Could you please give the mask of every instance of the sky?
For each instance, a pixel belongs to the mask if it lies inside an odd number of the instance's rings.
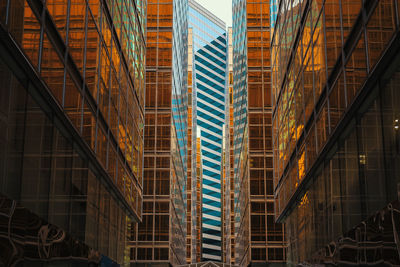
[[[233,25],[232,24],[232,0],[196,0],[196,1],[212,13],[218,17],[225,22],[228,27]]]

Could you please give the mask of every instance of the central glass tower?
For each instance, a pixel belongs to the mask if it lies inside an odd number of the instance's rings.
[[[201,240],[200,246],[191,250],[201,251],[201,260],[221,261],[221,247],[222,241],[221,232],[222,228],[221,181],[221,168],[223,133],[223,129],[225,122],[225,102],[227,54],[226,28],[225,23],[194,1],[189,1],[189,26],[192,30],[193,53],[192,62],[193,69],[192,90],[193,121],[192,148],[192,154],[200,154],[201,168],[197,169],[196,164],[192,164],[192,173],[201,172],[200,184],[193,180],[192,185],[192,198],[200,190],[200,199],[192,199],[192,221],[197,217],[201,217],[200,225],[192,225],[192,231],[193,237]],[[193,155],[192,159],[198,159]],[[201,206],[197,205],[201,201]],[[199,142],[199,146],[195,145]]]

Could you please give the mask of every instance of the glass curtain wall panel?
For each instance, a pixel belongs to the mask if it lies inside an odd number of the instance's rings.
[[[72,264],[88,264],[91,249],[97,255],[104,255],[92,259],[97,263],[108,261],[123,264],[125,257],[126,226],[128,221],[140,221],[142,217],[142,193],[145,72],[145,55],[146,1],[123,1],[119,0],[101,1],[51,1],[23,0],[17,1],[3,1],[0,5],[0,30],[2,90],[1,143],[1,158],[0,193],[5,204],[4,211],[16,223],[6,224],[21,230],[18,239],[26,242],[16,242],[16,235],[1,240],[1,251],[7,251],[12,247],[14,252],[1,254],[0,262],[8,266],[17,261],[22,261],[28,265],[42,261],[55,261]],[[28,242],[34,236],[41,236],[46,240],[52,240],[47,249],[39,242]],[[74,249],[71,242],[80,243],[79,248]],[[36,226],[30,228],[36,220]]]
[[[233,1],[233,85],[234,127],[233,131],[234,139],[234,150],[235,204],[236,230],[237,236],[235,246],[236,264],[242,266],[259,263],[273,263],[277,265],[284,264],[285,260],[285,243],[283,225],[275,222],[274,218],[275,210],[274,205],[273,178],[272,112],[271,55],[271,13],[273,17],[276,3],[269,1]]]
[[[142,264],[179,265],[186,263],[186,220],[185,211],[187,207],[186,197],[187,157],[187,122],[188,118],[187,81],[187,28],[187,1],[168,1],[148,0],[147,4],[146,53],[146,87],[145,110],[144,163],[143,196],[143,218],[140,224],[132,224],[129,232],[130,260],[134,266]]]
[[[394,243],[398,235],[392,231],[398,227],[396,220],[398,203],[396,164],[397,160],[396,139],[398,123],[394,106],[398,97],[394,92],[398,75],[399,1],[379,1],[318,1],[278,1],[272,39],[273,129],[274,159],[274,192],[276,200],[276,220],[285,223],[288,240],[287,258],[290,264],[353,264],[399,264],[399,252]]]
[[[234,208],[235,248],[235,264],[241,266],[246,266],[250,263],[249,250],[249,193],[248,170],[248,137],[247,110],[247,66],[246,13],[246,2],[243,0],[236,0],[232,2],[233,14],[232,36],[233,58],[233,145],[234,161],[233,165],[234,171]]]

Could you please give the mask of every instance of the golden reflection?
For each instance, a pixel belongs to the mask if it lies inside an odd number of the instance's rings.
[[[326,82],[326,74],[325,57],[324,34],[321,19],[320,17],[317,23],[313,35],[313,60],[314,82],[314,96],[317,101],[321,94]]]
[[[305,153],[304,148],[303,148],[298,159],[299,178],[299,182],[301,182],[305,175]]]
[[[299,207],[304,207],[309,204],[310,204],[310,201],[308,196],[309,192],[307,191],[302,198],[299,204]]]
[[[84,59],[82,55],[84,55],[85,37],[85,24],[86,2],[83,0],[72,0],[70,7],[69,36],[68,41],[69,51],[75,63],[83,75],[83,65]]]
[[[341,29],[340,31],[341,26],[340,19],[340,8],[339,1],[335,0],[326,0],[324,8],[325,14],[325,20],[326,42],[326,51],[328,56],[327,59],[327,66],[330,72],[336,62],[338,58],[342,41],[341,40]]]
[[[67,20],[67,16],[68,12],[67,11],[68,5],[68,1],[51,0],[47,0],[46,3],[47,8],[49,12],[52,17],[57,29],[61,36],[64,41],[65,41],[66,34]]]
[[[261,21],[261,14],[262,8],[261,3],[252,3],[248,2],[246,6],[247,10],[247,26],[259,26],[259,25]]]
[[[97,52],[99,36],[95,23],[92,17],[90,15],[88,18],[87,32],[86,57],[86,65],[85,76],[86,74],[85,80],[88,87],[92,95],[96,99],[97,97],[97,90],[96,81],[97,77],[98,57]]]
[[[39,52],[40,27],[40,25],[36,17],[33,13],[27,2],[24,2],[24,17],[23,19],[24,23],[24,27],[22,39],[22,46],[26,55],[27,55],[34,67],[37,68],[39,56],[38,52]]]
[[[348,35],[350,32],[357,17],[360,12],[362,1],[360,0],[341,0],[343,28],[343,39],[346,40]]]
[[[172,9],[172,4],[170,1],[170,3],[158,5],[158,22],[160,27],[172,27],[172,22],[173,16],[172,12],[173,8]]]

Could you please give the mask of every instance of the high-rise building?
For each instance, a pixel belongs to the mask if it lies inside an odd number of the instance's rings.
[[[399,219],[399,184],[400,149],[399,145],[400,65],[399,1],[385,0],[356,1],[352,0],[275,1],[276,10],[272,40],[273,100],[274,173],[277,219],[285,224],[288,245],[287,256],[289,264],[352,265],[372,265],[379,266],[400,264],[398,240]]]
[[[200,260],[193,255],[193,262],[210,260],[217,261],[222,261],[222,214],[223,204],[222,195],[223,187],[221,163],[222,163],[223,129],[225,122],[225,105],[227,54],[227,40],[225,23],[195,1],[189,0],[189,26],[192,32],[192,86],[192,160],[196,159],[197,140],[200,139],[201,172],[201,187],[197,186],[196,180],[192,179],[191,201],[192,205],[192,222],[196,215],[201,217],[200,224],[192,225],[192,232],[195,236],[197,231],[201,231],[200,254]],[[198,173],[193,163],[191,174]],[[201,198],[195,198],[198,190],[201,190]],[[202,210],[196,210],[195,206],[200,202]],[[192,247],[193,252],[199,249]],[[197,244],[192,241],[192,246]]]
[[[233,65],[233,155],[234,161],[233,165],[234,173],[234,228],[235,235],[234,246],[235,264],[242,266],[246,266],[250,263],[249,252],[249,202],[248,157],[248,140],[247,117],[247,66],[246,29],[246,10],[245,1],[241,0],[232,1],[233,20],[232,31]]]
[[[187,256],[187,263],[192,263],[192,256],[194,260],[197,257],[196,254],[200,255],[200,252],[192,251],[192,249],[201,248],[199,243],[200,239],[200,234],[196,232],[197,227],[194,225],[199,225],[199,221],[200,217],[196,215],[200,207],[196,208],[196,204],[201,204],[196,202],[195,207],[192,208],[192,187],[195,186],[200,185],[200,176],[196,173],[192,173],[192,164],[197,164],[194,158],[191,157],[197,157],[197,155],[192,155],[192,86],[192,82],[193,58],[193,45],[192,28],[189,27],[188,30],[188,135],[187,139],[188,143],[187,148],[188,149],[187,174],[187,209],[186,213],[187,219],[187,246],[186,250]],[[197,195],[193,197],[193,199],[200,198],[200,190],[197,190],[193,193]],[[192,185],[192,182],[196,183],[196,185]],[[198,168],[194,167],[193,169],[195,170]],[[194,220],[192,223],[192,215]],[[191,245],[193,241],[195,244]]]
[[[235,246],[236,264],[242,266],[264,264],[282,265],[285,261],[285,244],[282,224],[275,223],[274,214],[273,169],[272,120],[270,40],[270,1],[233,0],[233,79],[234,159],[234,167],[235,207]]]
[[[188,8],[187,1],[183,0],[165,1],[149,0],[147,7],[146,76],[145,128],[144,149],[143,213],[142,223],[132,225],[129,244],[130,248],[132,266],[156,265],[163,266],[186,264],[186,208],[187,146],[187,122],[188,118],[187,81],[187,70],[188,25],[187,18]]]
[[[90,263],[109,266],[113,263],[123,264],[124,260],[127,221],[137,221],[141,219],[142,199],[142,166],[144,111],[144,58],[146,1],[94,1],[77,0],[69,1],[58,1],[22,0],[18,1],[1,1],[0,6],[0,74],[1,78],[0,143],[0,265],[13,266],[51,265],[86,266]]]
[[[234,136],[233,131],[233,58],[232,35],[232,27],[228,27],[228,47],[227,54],[228,52],[227,83],[227,88],[225,96],[225,113],[224,152],[224,156],[222,160],[222,168],[224,168],[224,185],[223,196],[224,208],[223,212],[224,228],[223,251],[224,263],[234,265],[235,263],[235,257],[234,240],[235,236],[234,219],[234,171],[233,164],[234,160],[233,145],[233,140]]]

